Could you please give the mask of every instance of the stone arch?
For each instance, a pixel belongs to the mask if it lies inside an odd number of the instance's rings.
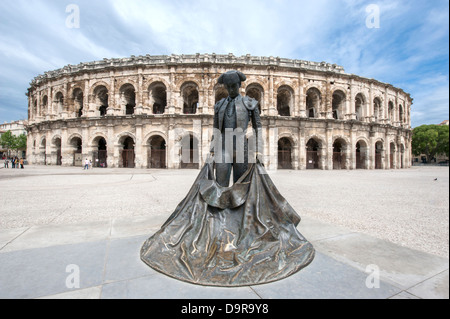
[[[356,169],[368,169],[368,164],[370,151],[368,139],[361,137],[356,140],[357,141],[355,145],[355,153]]]
[[[107,137],[104,133],[98,132],[94,134],[94,136],[89,140],[91,141],[88,146],[92,149],[93,166],[97,167],[104,168],[108,166],[107,161],[108,157],[107,146],[109,141],[108,141]]]
[[[279,136],[278,143],[278,169],[293,169],[293,165],[294,159],[293,161],[295,147],[295,143],[291,136],[286,134],[287,135],[283,135]]]
[[[277,91],[277,106],[278,114],[281,116],[291,116],[293,108],[294,102],[294,91],[291,86],[285,85],[280,85]]]
[[[350,144],[348,141],[348,139],[342,136],[336,136],[333,140],[333,145],[332,143],[333,151],[333,169],[348,169],[349,167],[349,157],[348,148]]]
[[[374,146],[375,148],[375,169],[382,169],[383,167],[383,155],[385,148],[384,141],[381,139],[377,139]]]
[[[97,132],[91,137],[90,137],[89,141],[90,141],[88,145],[90,147],[96,147],[98,145],[98,141],[103,138],[104,140],[108,142],[108,140],[107,135],[101,132]]]
[[[164,82],[159,81],[155,81],[150,84],[148,88],[148,92],[149,102],[153,114],[164,114],[166,110],[167,104],[167,87],[164,83]]]
[[[333,118],[337,120],[341,120],[345,119],[345,112],[346,112],[345,108],[346,98],[346,94],[343,90],[339,89],[337,89],[333,92],[332,97],[332,114]]]
[[[394,102],[391,100],[389,100],[388,105],[388,118],[392,124],[395,120],[395,109]]]
[[[90,86],[89,95],[94,95],[94,93],[98,87],[102,86],[106,88],[109,92],[110,90],[110,85],[104,81],[98,81],[96,82]]]
[[[66,152],[73,155],[73,166],[77,166],[79,167],[83,166],[82,151],[83,153],[83,139],[80,133],[73,133],[68,137],[67,142],[67,147],[70,151]]]
[[[108,107],[109,107],[109,91],[107,87],[103,85],[99,85],[94,88],[92,96],[93,96],[93,101],[96,114],[100,116],[106,116]]]
[[[245,91],[246,96],[250,97],[258,101],[259,103],[258,107],[261,115],[264,108],[264,103],[265,95],[264,87],[259,83],[255,81],[253,81],[248,85],[246,86]]]
[[[117,135],[116,140],[116,146],[119,151],[119,161],[118,166],[121,168],[135,168],[136,164],[135,162],[136,156],[135,157],[136,137],[132,133],[128,132],[122,132],[121,134]]]
[[[399,117],[398,122],[399,120],[400,124],[403,124],[405,121],[405,117],[404,119],[405,114],[403,106],[400,102],[399,105]]]
[[[161,134],[157,132],[152,132],[146,140],[146,145],[148,146],[147,159],[147,168],[157,168],[162,169],[167,168],[167,139],[164,134]]]
[[[324,152],[325,148],[325,140],[319,136],[314,134],[314,135],[309,136],[305,139],[306,143],[305,142],[306,148],[306,169],[325,169],[325,156]]]
[[[48,96],[46,95],[45,94],[42,98],[42,104],[41,108],[40,113],[41,116],[45,116],[48,112]]]
[[[322,92],[317,88],[318,87],[312,86],[306,89],[306,105],[307,117],[310,118],[315,118],[319,117],[319,112],[321,111],[322,105]]]
[[[227,89],[221,84],[216,84],[214,87],[213,92],[214,90],[214,103],[216,104],[221,100],[224,98],[227,98],[229,95]]]
[[[363,120],[366,115],[365,113],[366,109],[367,98],[366,97],[363,93],[360,92],[355,95],[354,103],[355,105],[355,119],[359,121],[363,121]]]
[[[180,169],[198,169],[200,161],[200,142],[201,140],[197,137],[195,133],[191,132],[186,132],[180,139],[179,144],[180,142]]]
[[[382,117],[382,110],[383,112],[382,105],[382,99],[380,96],[376,96],[373,100],[373,110],[372,108],[373,113],[373,117],[375,122],[378,122]]]
[[[54,99],[54,103],[55,109],[53,110],[56,114],[60,114],[63,112],[64,108],[64,94],[60,91],[59,91],[55,94]]]
[[[58,134],[52,137],[51,143],[52,153],[52,157],[54,160],[55,165],[59,166],[62,165],[62,139],[60,135]],[[53,156],[54,154],[54,158]]]
[[[135,114],[136,102],[136,87],[132,84],[128,82],[127,82],[120,87],[119,91],[120,97],[120,101],[121,109],[125,111],[125,115],[133,115]]]
[[[75,113],[75,117],[80,117],[83,115],[84,101],[84,92],[82,88],[78,87],[74,87],[72,90],[71,95],[71,102],[72,106],[69,105],[69,112],[73,112]]]
[[[183,84],[180,88],[180,93],[182,98],[183,104],[183,114],[196,114],[199,104],[199,88],[198,84],[194,81],[187,81],[183,83]]]

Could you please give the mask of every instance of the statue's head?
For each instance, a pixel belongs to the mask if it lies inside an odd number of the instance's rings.
[[[233,70],[234,71],[229,71],[223,74],[219,77],[218,82],[219,84],[223,84],[226,88],[231,98],[234,98],[239,95],[239,89],[241,86],[242,81],[246,81],[246,77],[242,72]]]

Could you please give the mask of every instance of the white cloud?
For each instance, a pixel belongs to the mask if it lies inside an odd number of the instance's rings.
[[[44,0],[1,0],[0,5],[0,82],[8,92],[24,92],[33,77],[45,71],[62,67],[67,64],[73,64],[105,58],[145,54],[233,53],[239,55],[276,56],[341,64],[347,72],[369,77],[401,87],[415,98],[414,120],[418,122],[422,119],[448,115],[448,111],[443,110],[449,103],[443,96],[448,85],[448,1],[434,1],[432,7],[428,2],[379,0],[375,2],[380,8],[380,29],[368,29],[365,24],[367,15],[366,6],[374,2],[362,0],[323,0],[309,1],[287,0],[235,0],[221,1],[199,0],[173,0],[169,1],[143,0],[112,0],[98,1],[76,0],[80,7],[81,25],[79,29],[69,29],[65,26],[67,2]],[[13,100],[0,94],[0,103],[27,103],[23,96]],[[423,86],[424,79],[431,82]],[[4,114],[0,112],[0,123]]]

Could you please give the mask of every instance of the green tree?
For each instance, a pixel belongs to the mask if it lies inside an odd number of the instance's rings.
[[[428,163],[439,154],[446,154],[447,158],[449,155],[449,126],[445,125],[423,125],[418,127],[413,130],[412,143],[412,153],[416,156],[425,155]]]
[[[8,154],[10,154],[10,151],[16,148],[16,137],[10,132],[12,131],[8,131],[4,133],[3,133],[0,138],[0,144],[5,148],[8,150]]]
[[[27,135],[25,134],[21,134],[21,135],[16,137],[15,140],[15,145],[14,149],[17,150],[26,150],[27,146]]]

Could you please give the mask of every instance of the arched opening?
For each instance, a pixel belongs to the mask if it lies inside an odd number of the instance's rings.
[[[381,119],[381,101],[378,97],[374,99],[373,104],[373,111],[374,121],[377,122],[378,122],[379,119]]]
[[[356,120],[358,121],[362,121],[364,116],[365,100],[364,96],[360,93],[358,93],[355,98],[355,112]]]
[[[73,149],[73,166],[80,167],[84,166],[83,165],[82,150],[82,139],[78,137],[73,137],[69,142],[70,147]]]
[[[100,85],[94,90],[95,106],[99,116],[106,116],[108,107],[108,91],[106,87],[102,85]]]
[[[161,82],[158,82],[153,84],[149,87],[149,91],[150,105],[152,108],[152,112],[157,115],[160,114],[164,114],[167,106],[167,90],[165,85]]]
[[[393,169],[395,168],[395,158],[396,148],[394,142],[390,143],[390,150],[389,154],[390,168]]]
[[[79,118],[82,117],[83,113],[83,108],[84,100],[83,91],[79,88],[78,88],[74,90],[72,96],[74,103],[74,108],[75,116]]]
[[[198,139],[191,134],[184,136],[181,142],[182,143],[181,148],[181,169],[199,169],[199,144]]]
[[[135,87],[131,84],[126,84],[121,87],[120,92],[121,100],[122,104],[124,107],[125,111],[125,115],[135,115],[136,100]]]
[[[404,112],[403,107],[400,103],[399,108],[399,120],[400,124],[403,124],[404,122]]]
[[[338,90],[333,93],[332,98],[332,117],[337,120],[340,119],[344,119],[345,111],[345,103],[346,95],[342,91]]]
[[[228,92],[223,85],[218,85],[215,89],[215,104],[222,100],[223,99],[228,97]]]
[[[40,115],[42,116],[45,116],[48,112],[48,98],[46,94],[43,98],[42,103],[42,107],[40,111]]]
[[[197,85],[194,83],[190,82],[183,85],[183,87],[181,91],[181,93],[183,100],[183,113],[186,114],[196,114],[199,102],[199,94]]]
[[[150,144],[149,150],[148,153],[148,168],[159,169],[163,169],[167,168],[166,161],[166,142],[163,137],[159,136],[153,136],[150,140],[149,144]]]
[[[247,96],[254,99],[258,101],[258,106],[260,114],[262,114],[263,102],[264,90],[260,85],[256,83],[251,83],[253,84],[248,85],[246,89],[246,96]]]
[[[391,123],[395,122],[394,121],[395,115],[394,115],[395,113],[394,108],[395,110],[394,105],[395,104],[391,101],[389,101],[388,106],[388,116]]]
[[[61,114],[63,112],[64,102],[64,97],[62,93],[60,92],[58,92],[55,96],[55,102],[54,100],[55,106],[55,110],[56,114]]]
[[[135,144],[133,138],[127,136],[123,138],[122,137],[121,149],[122,147],[121,158],[121,163],[118,165],[123,168],[135,168]]]
[[[319,163],[320,157],[319,151],[320,149],[320,144],[316,140],[312,138],[307,143],[306,147],[307,155],[307,159],[306,168],[309,169],[319,169],[320,167]]]
[[[333,144],[333,169],[337,170],[344,169],[346,168],[346,164],[345,151],[346,146],[345,142],[341,139],[337,139]]]
[[[321,99],[321,95],[320,91],[316,88],[309,88],[306,94],[306,106],[307,114],[309,118],[316,118],[318,117],[318,113],[320,110]]]
[[[291,141],[287,138],[281,138],[278,142],[278,169],[291,169],[293,168],[292,163],[292,145]]]
[[[367,162],[368,154],[368,149],[367,144],[363,141],[358,141],[356,144],[356,169],[367,169],[366,160]]]
[[[381,141],[377,141],[375,145],[375,169],[382,169],[382,159],[383,145]]]
[[[37,100],[34,100],[33,107],[33,115],[34,117],[38,116],[37,111]]]
[[[281,116],[290,116],[291,114],[290,110],[292,101],[292,96],[291,89],[285,86],[283,86],[279,88],[277,95],[277,106],[278,114]]]
[[[96,167],[106,168],[107,166],[107,143],[104,137],[99,137],[94,141],[94,145],[97,145],[97,149],[93,153],[93,165]]]

